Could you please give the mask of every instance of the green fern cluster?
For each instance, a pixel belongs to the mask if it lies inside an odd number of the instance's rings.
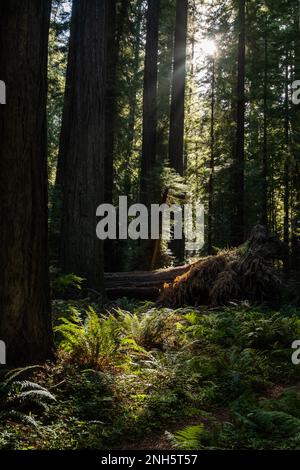
[[[187,427],[173,434],[169,434],[170,441],[177,448],[185,450],[238,449],[279,449],[292,448],[299,449],[300,445],[300,418],[294,415],[291,406],[287,412],[280,409],[282,404],[281,399],[277,400],[266,400],[260,403],[254,396],[250,397],[241,396],[232,406],[231,420],[220,424],[212,419],[207,421],[205,424],[201,422],[196,425]],[[272,403],[273,409],[265,409]],[[299,405],[299,396],[297,399]],[[299,407],[297,412],[299,415]]]
[[[32,410],[37,410],[44,411],[48,409],[48,403],[55,400],[55,397],[45,388],[33,382],[26,380],[21,380],[19,377],[33,368],[28,368],[15,370],[7,374],[4,379],[0,384],[0,421],[5,421],[9,420],[18,421],[31,426],[37,426],[37,422],[31,414]]]
[[[178,328],[177,327],[182,320],[182,318],[173,311],[169,309],[162,309],[160,310],[153,308],[142,314],[125,312],[118,310],[119,317],[123,323],[124,331],[126,336],[133,339],[138,345],[148,350],[153,349],[165,349],[176,346],[179,342]]]
[[[78,291],[81,290],[82,283],[84,282],[84,278],[82,278],[72,273],[66,274],[59,274],[53,267],[50,271],[51,277],[51,287],[52,293],[54,297],[60,296],[70,289]]]
[[[72,359],[79,363],[98,368],[97,367],[113,358],[117,353],[120,340],[121,326],[118,318],[110,314],[106,316],[99,317],[93,308],[89,307],[84,318],[80,311],[71,306],[71,315],[70,319],[65,318],[61,318],[61,324],[55,327],[55,331],[61,335],[63,339],[60,345],[63,350],[67,352]]]
[[[105,315],[99,316],[94,309],[90,306],[84,314],[74,307],[70,307],[71,313],[71,318],[60,318],[61,322],[55,329],[63,338],[60,344],[61,348],[68,353],[71,358],[77,362],[91,366],[97,367],[113,360],[118,363],[118,357],[126,355],[136,356],[137,352],[143,356],[148,355],[147,351],[154,349],[165,349],[174,345],[179,339],[177,325],[180,319],[173,311],[167,309],[161,310],[151,309],[141,315],[136,312],[131,313],[118,308],[112,313]]]

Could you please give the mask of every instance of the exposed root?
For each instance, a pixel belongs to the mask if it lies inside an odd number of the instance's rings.
[[[205,258],[193,264],[189,270],[175,279],[173,283],[165,284],[157,303],[162,306],[177,308],[187,305],[203,305],[218,306],[226,304],[230,301],[248,300],[252,302],[274,304],[280,303],[281,282],[271,260],[281,257],[284,251],[282,243],[273,236],[270,236],[264,227],[257,225],[253,230],[247,243],[237,250],[231,250],[218,255]]]

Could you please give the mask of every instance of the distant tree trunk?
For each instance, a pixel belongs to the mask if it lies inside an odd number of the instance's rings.
[[[175,30],[174,53],[172,87],[170,120],[169,149],[169,157],[171,165],[180,175],[183,175],[184,165],[184,108],[185,94],[186,72],[186,57],[187,35],[188,0],[177,0],[176,7],[176,19]]]
[[[50,15],[50,0],[11,0],[7,2],[0,2],[0,65],[1,79],[5,81],[7,88],[7,105],[0,105],[0,218],[1,222],[0,239],[0,338],[7,344],[7,365],[19,365],[42,362],[50,356],[53,347],[49,295],[47,237],[47,144],[46,119],[48,34]]]
[[[141,165],[140,188],[140,203],[149,204],[149,183],[148,179],[154,167],[156,159],[157,135],[157,82],[158,50],[159,16],[160,0],[148,0],[147,21],[146,46],[144,72],[143,118],[142,154]]]
[[[105,24],[106,13],[104,1],[94,0],[74,0],[73,4],[67,77],[60,151],[63,164],[62,179],[63,204],[62,213],[62,227],[60,253],[60,264],[63,272],[76,274],[86,278],[88,286],[98,290],[102,289],[103,267],[103,257],[102,242],[96,238],[96,208],[103,202],[104,192],[104,162],[105,140],[104,136],[105,102],[105,52],[106,48],[105,33],[106,29]]]
[[[268,47],[267,34],[266,32],[264,43],[264,80],[263,103],[263,150],[262,173],[262,199],[261,220],[261,224],[268,228],[268,124],[267,120],[268,90]]]
[[[244,241],[244,148],[245,126],[245,0],[238,0],[238,26],[239,30],[238,53],[238,65],[237,90],[236,141],[232,175],[233,177],[233,212],[231,234],[232,245],[237,246]]]
[[[129,4],[129,0],[106,0],[106,13],[107,17],[106,24],[106,36],[107,40],[106,45],[107,49],[106,56],[106,86],[105,109],[105,183],[104,202],[112,204],[113,200],[114,164],[114,153],[117,112],[117,93],[118,67],[120,44],[123,35],[124,25],[127,15]],[[116,241],[107,239],[104,243],[104,266],[106,271],[112,271],[117,263],[116,256]],[[117,7],[121,7],[118,12]]]
[[[105,176],[104,201],[107,203],[112,203],[113,181],[114,138],[115,122],[116,100],[116,78],[118,56],[117,29],[117,0],[106,0],[106,36],[107,40],[106,45],[107,49],[106,54],[106,84],[105,107]]]
[[[292,109],[292,120],[291,124],[292,134],[292,144],[294,164],[293,179],[294,198],[291,224],[292,228],[291,233],[291,266],[294,271],[297,272],[298,278],[300,278],[300,105],[293,104]],[[300,3],[298,3],[294,16],[295,20],[295,24],[294,26],[296,35],[294,55],[295,59],[294,66],[294,72],[293,79],[296,80],[300,78]]]
[[[290,121],[289,116],[289,104],[288,85],[289,81],[288,58],[288,52],[286,56],[285,75],[285,113],[284,124],[285,140],[284,138],[285,146],[285,151],[284,174],[284,242],[287,247],[289,247],[290,239],[290,166],[289,143],[289,125]],[[289,268],[289,253],[285,258],[284,263],[285,273],[288,274]]]
[[[158,84],[158,132],[157,155],[160,162],[168,159],[170,110],[172,74],[173,56],[174,38],[175,18],[175,2],[172,0],[162,0],[160,4],[161,6],[161,16],[167,19],[162,23],[160,31],[160,37],[159,48],[160,52],[159,57]]]
[[[194,64],[195,58],[195,53],[196,37],[198,25],[196,21],[196,11],[197,9],[195,0],[191,2],[190,24],[189,28],[191,37],[190,38],[190,44],[191,50],[189,62],[190,62],[189,82],[189,86],[187,92],[187,96],[185,100],[187,112],[187,116],[191,116],[190,115],[192,109],[193,97],[193,87],[195,76]],[[184,160],[183,167],[185,173],[188,165],[188,160],[189,146],[188,144],[189,136],[192,136],[194,131],[193,126],[192,120],[188,120],[188,124],[185,129],[186,134],[186,138],[184,142]]]
[[[188,0],[177,0],[176,5],[175,35],[174,42],[174,51],[173,72],[170,117],[169,148],[169,158],[171,166],[178,174],[183,175],[184,169],[184,120],[185,98],[186,72],[186,58],[187,36],[188,6]],[[171,248],[178,261],[181,262],[184,258],[184,237],[180,240],[173,240],[171,244]]]
[[[120,42],[123,34],[124,24],[127,14],[129,4],[129,0],[121,0],[120,10],[117,15],[118,0],[106,0],[107,8],[107,26],[106,35],[107,39],[106,70],[106,106],[105,129],[105,191],[104,200],[108,203],[112,203],[113,189],[113,172],[114,152],[115,130],[115,126],[117,107],[117,69],[119,56]]]
[[[208,188],[208,216],[207,239],[207,248],[208,254],[212,254],[212,247],[213,229],[212,225],[213,219],[213,211],[214,189],[214,181],[215,159],[215,60],[213,57],[212,62],[212,73],[211,96],[211,108],[210,143],[210,160],[209,171],[210,169]]]
[[[142,4],[142,0],[138,0],[137,11],[137,16],[135,34],[134,50],[133,73],[133,77],[130,91],[129,104],[128,134],[128,136],[126,151],[126,162],[124,182],[124,187],[125,193],[130,199],[131,193],[131,159],[133,148],[135,133],[136,112],[137,102],[137,97],[136,92],[139,75],[140,57],[141,38]]]

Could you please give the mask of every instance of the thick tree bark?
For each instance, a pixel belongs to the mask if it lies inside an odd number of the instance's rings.
[[[187,34],[188,0],[177,0],[176,9],[175,39],[174,44],[174,57],[173,68],[172,91],[171,101],[170,122],[169,147],[169,157],[171,165],[181,176],[183,174],[184,166],[184,108],[185,94],[186,72],[186,56]]]
[[[105,141],[104,137],[105,101],[105,57],[106,45],[105,34],[106,2],[97,0],[74,0],[71,25],[70,42],[64,111],[60,150],[62,165],[62,189],[63,197],[61,242],[60,251],[60,265],[64,273],[75,273],[85,278],[89,287],[101,290],[103,282],[103,254],[102,243],[96,236],[96,208],[103,202],[104,192],[104,159]]]
[[[106,54],[106,85],[105,108],[105,184],[104,202],[112,204],[113,200],[114,166],[114,153],[116,129],[117,111],[117,86],[120,43],[123,35],[124,25],[127,15],[129,4],[129,0],[106,0],[106,13],[107,17],[106,24],[106,45],[107,49]],[[107,239],[104,243],[104,264],[106,270],[113,270],[117,263],[116,256],[115,241]]]
[[[5,341],[7,348],[7,361],[9,365],[21,365],[43,361],[50,356],[53,347],[49,295],[47,243],[47,143],[46,120],[47,70],[47,53],[50,12],[50,0],[11,0],[7,2],[0,2],[0,73],[7,86],[7,104],[0,106],[0,218],[1,222],[0,241],[0,338]]]
[[[233,180],[233,210],[231,234],[231,239],[232,245],[236,246],[240,244],[244,241],[244,150],[245,128],[245,0],[238,0],[238,27],[239,31],[238,52],[238,65],[237,88],[237,102],[236,125],[236,140],[232,174]]]
[[[157,82],[158,76],[157,72],[158,54],[159,13],[160,5],[160,0],[148,0],[146,46],[144,72],[143,118],[142,154],[141,165],[140,188],[140,202],[146,204],[150,204],[149,195],[149,178],[156,162],[157,138]]]
[[[169,158],[171,166],[178,174],[183,175],[184,169],[184,120],[185,98],[186,72],[186,58],[187,36],[188,6],[188,0],[177,0],[176,5],[175,35],[174,40],[174,53],[173,70],[170,115],[169,150]],[[184,239],[179,240],[173,240],[171,243],[171,249],[178,261],[182,262],[184,258]]]

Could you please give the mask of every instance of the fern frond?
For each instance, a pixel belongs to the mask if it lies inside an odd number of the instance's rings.
[[[3,420],[11,420],[15,422],[17,422],[33,427],[38,427],[38,424],[36,420],[31,416],[21,412],[14,410],[4,412],[0,413],[0,421]]]
[[[186,450],[198,450],[203,447],[202,440],[208,436],[207,432],[204,426],[201,422],[199,425],[189,426],[173,434],[175,446],[179,449]]]

